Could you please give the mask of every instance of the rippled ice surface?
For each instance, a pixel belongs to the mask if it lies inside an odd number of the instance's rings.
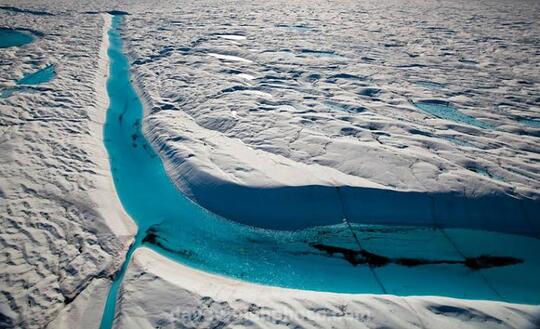
[[[155,124],[162,143],[155,147],[165,160],[170,160],[171,174],[180,186],[203,187],[195,199],[204,201],[205,195],[212,195],[213,179],[180,169],[193,162],[204,168],[219,168],[216,180],[231,176],[234,183],[250,185],[265,176],[241,162],[226,166],[231,159],[216,141],[241,140],[246,147],[258,150],[263,162],[275,154],[303,164],[326,166],[347,175],[365,178],[390,188],[414,191],[467,193],[474,196],[489,191],[503,191],[508,198],[521,198],[533,204],[537,202],[540,173],[536,164],[538,139],[533,130],[517,121],[515,117],[532,117],[538,104],[538,78],[534,73],[539,14],[529,9],[539,5],[531,0],[521,7],[502,2],[486,3],[457,2],[468,10],[456,10],[457,3],[415,2],[413,7],[396,0],[370,3],[343,1],[322,4],[305,1],[264,3],[243,1],[232,4],[201,2],[187,8],[164,0],[167,12],[138,3],[126,18],[124,32],[132,59],[131,68],[150,105],[147,123]],[[174,258],[199,268],[257,282],[301,288],[340,291],[380,290],[368,268],[347,267],[347,262],[314,250],[310,244],[322,241],[341,246],[355,246],[350,234],[336,223],[327,234],[316,228],[289,234],[255,230],[218,221],[197,219],[205,225],[178,225],[173,219],[154,224],[149,243]],[[464,230],[424,231],[407,228],[403,231],[359,234],[363,243],[384,254],[407,253],[418,256],[460,258],[487,253],[506,254],[498,248],[500,241],[514,240],[529,265],[537,262],[528,252],[537,248],[535,239]],[[375,271],[395,294],[436,294],[497,299],[508,293],[486,288],[486,275],[447,265],[405,268],[390,265]],[[342,280],[327,282],[317,266],[326,263]],[[508,278],[529,273],[519,265],[485,272],[514,271]],[[407,205],[400,199],[381,204],[406,212]],[[244,201],[227,195],[228,209],[241,208]],[[536,294],[537,279],[525,279]],[[509,289],[523,298],[527,288]],[[473,253],[472,241],[482,241]],[[468,222],[465,211],[459,220]],[[427,284],[427,277],[439,284]],[[148,131],[149,139],[157,138]],[[363,208],[375,207],[373,202]],[[279,275],[286,271],[289,277]]]
[[[531,251],[540,247],[539,240],[520,236],[471,230],[423,228],[349,224],[345,223],[290,232],[265,230],[235,223],[211,213],[192,202],[178,191],[166,173],[160,159],[152,149],[141,132],[142,105],[131,85],[128,67],[119,37],[120,18],[115,16],[109,53],[112,61],[111,76],[107,85],[111,101],[105,128],[106,145],[110,155],[116,188],[124,206],[140,227],[135,246],[144,244],[177,261],[211,272],[253,282],[292,288],[349,293],[390,293],[400,295],[438,295],[479,299],[535,302],[540,285],[532,275],[540,265],[540,259]],[[464,259],[482,256],[515,257],[518,263],[486,269],[474,270],[464,265]],[[365,264],[362,254],[352,255],[363,249],[389,260],[373,266]],[[511,243],[514,247],[502,248],[490,246],[491,239]],[[423,265],[410,265],[411,262],[428,262]],[[521,277],[521,283],[512,283],[516,277]],[[394,259],[406,259],[405,265]],[[110,318],[112,304],[106,311]],[[119,288],[117,281],[113,289]]]
[[[481,179],[498,185],[498,181],[467,168],[488,167],[492,177],[502,176],[510,194],[526,195],[538,190],[538,131],[515,118],[538,118],[538,88],[538,1],[441,2],[437,1],[318,2],[316,1],[237,2],[203,1],[194,3],[133,1],[121,8],[131,13],[123,30],[133,58],[133,75],[143,86],[155,116],[171,115],[171,121],[181,121],[173,115],[186,112],[204,128],[243,141],[247,146],[306,163],[319,163],[359,177],[367,177],[388,186],[437,189],[447,185],[463,191]],[[58,172],[78,161],[85,162],[88,145],[63,133],[75,130],[89,134],[83,123],[93,106],[92,97],[86,100],[95,68],[78,46],[99,49],[100,21],[97,15],[82,14],[87,10],[104,10],[95,2],[85,2],[72,9],[70,0],[68,8],[58,8],[59,18],[41,17],[40,26],[53,33],[39,49],[39,53],[17,56],[28,67],[42,62],[44,54],[72,64],[72,74],[63,76],[54,93],[47,91],[47,106],[37,111],[10,111],[5,122],[19,125],[23,118],[43,120],[12,128],[20,137],[33,136],[43,148],[68,152],[56,163]],[[375,270],[381,278],[385,276],[388,290],[398,293],[425,290],[454,294],[449,288],[476,288],[474,292],[489,299],[496,293],[477,280],[480,272],[505,299],[529,301],[538,295],[537,263],[531,254],[539,248],[532,239],[492,234],[479,237],[476,232],[444,230],[465,256],[482,253],[520,256],[525,263],[473,273],[443,265],[409,269],[386,267]],[[110,243],[101,237],[74,243],[75,249],[61,248],[63,240],[51,239],[51,246],[22,244],[12,231],[2,237],[3,247],[17,265],[30,270],[12,279],[10,309],[18,308],[28,319],[45,325],[68,300],[56,289],[26,289],[32,280],[53,276],[50,286],[64,285],[70,297],[101,273],[102,254],[85,247],[78,257],[85,262],[71,262],[79,247],[97,241],[102,247]],[[221,258],[205,249],[212,238],[199,244],[198,235],[174,235],[183,223],[162,222],[153,229],[161,235],[154,239],[170,250],[170,256],[199,268],[249,280],[284,284],[267,272],[214,268],[209,260]],[[442,232],[405,228],[400,232],[385,232],[396,244],[391,245],[375,231],[361,230],[366,247],[383,254],[394,255],[392,248],[403,250],[399,243],[406,240],[418,250],[407,250],[407,254],[430,256],[421,239],[436,241],[442,256],[458,258],[441,236]],[[208,229],[220,228],[216,238],[227,259],[242,259],[245,255],[263,256],[265,260],[278,261],[272,241],[292,241],[285,235],[268,242],[268,235],[234,234],[218,225],[207,225]],[[425,98],[449,101],[456,109],[492,125],[497,129],[480,129],[450,120],[434,119],[412,104]],[[337,253],[332,257],[301,242],[290,244],[292,250],[317,253],[313,258],[338,269],[336,278],[346,271],[363,281],[341,280],[330,283],[371,286],[373,275],[367,279]],[[31,222],[22,198],[14,215],[21,232],[51,233],[49,224],[60,221],[46,218],[36,208]],[[350,241],[342,242],[343,228],[339,225],[319,234],[314,230],[295,234],[296,241],[319,241],[349,247]],[[54,185],[59,181],[39,168],[32,173],[37,180],[24,191],[29,198],[37,198],[33,191],[40,191],[43,179]],[[331,57],[299,56],[301,50],[334,51],[350,61],[338,60]],[[44,135],[33,135],[39,127],[55,127],[58,120],[69,149],[57,144],[57,130],[46,130]],[[60,214],[62,233],[81,233],[80,226]],[[36,157],[50,153],[36,153],[28,138],[24,156],[37,164],[45,163]],[[435,81],[446,84],[444,89],[422,88],[412,81]],[[392,275],[407,272],[411,285],[399,288],[400,282],[392,282]],[[208,52],[244,58],[252,62],[231,61],[208,56]],[[434,285],[434,273],[452,276],[458,272],[464,274]],[[245,245],[262,241],[271,248],[262,253]],[[301,285],[315,287],[318,280],[307,275]],[[63,195],[71,196],[70,184],[57,184]],[[289,254],[281,259],[286,263],[306,257]],[[91,222],[81,217],[85,232],[93,232]],[[243,35],[247,38],[235,41],[218,35]],[[178,145],[184,135],[181,130],[172,132]],[[69,30],[65,17],[81,29]],[[75,166],[77,174],[84,174],[86,166]],[[380,89],[370,97],[364,88]],[[76,102],[65,101],[66,89]],[[48,1],[27,1],[29,7]],[[83,189],[92,183],[75,181]],[[11,65],[19,74],[28,71]],[[183,234],[196,232],[191,225]],[[29,23],[24,12],[19,21]],[[14,5],[23,6],[22,1],[11,1]],[[508,274],[517,268],[519,275]],[[175,151],[173,140],[168,149]],[[186,238],[187,245],[176,240]],[[427,269],[429,275],[417,275]]]
[[[249,185],[267,174],[251,169],[242,158],[232,165],[222,164],[216,154],[227,153],[209,140],[200,143],[199,129],[208,134],[241,141],[246,147],[274,156],[281,156],[301,164],[320,165],[397,190],[461,193],[476,197],[480,192],[495,191],[518,198],[539,198],[540,170],[537,165],[538,135],[536,122],[516,118],[536,118],[540,104],[537,68],[540,64],[536,51],[540,32],[538,2],[526,1],[517,6],[503,1],[483,2],[445,2],[419,1],[409,6],[400,1],[386,0],[378,2],[341,1],[317,4],[308,1],[248,2],[218,5],[211,1],[197,3],[187,8],[168,1],[161,2],[169,11],[153,9],[143,3],[134,3],[126,20],[125,34],[133,59],[132,66],[135,77],[145,92],[151,109],[148,122],[154,122],[170,135],[161,145],[172,162],[181,163],[188,154],[205,169],[217,166],[217,178],[232,177],[235,183]],[[205,184],[189,177],[179,183],[189,186],[192,193]],[[509,167],[518,167],[529,173],[534,180],[515,174]],[[494,175],[488,176],[469,170],[470,167],[487,168]],[[206,189],[194,197],[204,205]],[[172,176],[186,177],[178,165]],[[277,180],[263,183],[278,185],[282,182]],[[179,124],[194,121],[193,126]],[[467,9],[456,10],[457,5]]]

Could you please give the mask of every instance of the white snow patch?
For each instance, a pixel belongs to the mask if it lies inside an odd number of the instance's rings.
[[[248,80],[252,80],[255,79],[255,76],[249,74],[241,73],[242,74],[237,74],[237,77]]]
[[[234,35],[230,34],[232,35],[219,35],[219,37],[224,39],[231,40],[245,40],[246,38],[245,36],[241,35]]]
[[[231,55],[227,55],[214,53],[208,53],[209,56],[223,60],[230,61],[238,61],[243,62],[250,63],[253,61],[240,57]]]

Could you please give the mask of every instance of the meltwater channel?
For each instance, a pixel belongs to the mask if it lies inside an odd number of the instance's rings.
[[[540,272],[540,240],[528,237],[474,230],[363,225],[340,222],[332,226],[318,227],[293,232],[265,230],[243,225],[218,217],[189,200],[179,191],[167,175],[160,158],[141,133],[143,106],[130,81],[129,62],[123,52],[121,34],[122,15],[114,15],[109,37],[110,76],[106,84],[110,102],[104,129],[105,143],[117,192],[124,208],[139,226],[134,244],[130,247],[123,266],[116,276],[108,296],[101,324],[102,329],[112,327],[118,290],[131,257],[137,247],[144,245],[174,260],[198,269],[256,283],[292,288],[345,293],[386,293],[400,295],[434,295],[473,299],[484,299],[536,304],[540,302],[540,280],[536,274]]]

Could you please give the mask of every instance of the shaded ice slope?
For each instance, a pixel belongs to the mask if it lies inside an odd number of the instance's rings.
[[[2,268],[0,272],[0,328],[44,328],[63,310],[61,317],[82,325],[95,323],[101,314],[93,311],[102,308],[110,282],[109,278],[119,267],[135,232],[135,227],[124,212],[116,195],[102,138],[107,98],[104,92],[106,73],[106,48],[102,36],[107,27],[102,17],[76,14],[38,15],[0,10],[0,21],[5,25],[31,29],[42,32],[35,42],[21,47],[1,49],[0,88],[15,85],[16,81],[26,74],[49,64],[55,65],[57,77],[49,82],[18,90],[6,98],[0,99],[0,244]],[[50,328],[60,328],[56,321]],[[78,22],[74,29],[70,22]]]
[[[412,328],[536,328],[540,323],[540,308],[536,306],[435,297],[398,297],[386,295],[356,295],[321,293],[270,287],[235,281],[195,270],[167,259],[146,248],[140,248],[135,253],[122,285],[114,328],[198,327],[271,328]]]
[[[537,120],[539,110],[537,36],[540,28],[536,1],[509,5],[502,2],[448,3],[419,2],[405,5],[395,1],[364,3],[342,1],[325,5],[302,2],[216,4],[207,1],[187,7],[163,1],[166,11],[142,5],[128,16],[125,33],[133,62],[132,68],[149,112],[144,128],[180,189],[201,205],[225,217],[262,227],[288,229],[340,221],[343,216],[357,222],[428,224],[469,227],[537,234],[540,178],[538,128],[522,120]],[[426,112],[426,104],[440,108]],[[334,187],[341,187],[341,203]],[[339,204],[344,203],[344,216]]]
[[[317,225],[337,224],[343,218],[362,223],[432,225],[479,228],[533,235],[539,232],[538,224],[534,219],[540,208],[540,203],[506,196],[498,190],[491,191],[480,185],[477,197],[466,197],[456,192],[435,192],[429,193],[392,190],[358,177],[344,174],[340,171],[315,164],[309,165],[298,163],[286,158],[250,148],[240,141],[222,136],[197,127],[190,118],[180,114],[164,116],[173,119],[158,121],[150,118],[148,136],[157,136],[152,142],[162,147],[158,149],[166,158],[169,171],[182,190],[201,204],[227,218],[255,226],[276,229],[297,229]],[[169,135],[173,131],[183,132],[181,138]],[[166,143],[172,139],[178,141],[171,147]]]

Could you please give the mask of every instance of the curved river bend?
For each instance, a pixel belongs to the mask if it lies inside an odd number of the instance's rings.
[[[399,295],[438,295],[462,298],[499,300],[528,303],[540,303],[540,281],[535,274],[540,273],[539,239],[473,230],[372,226],[345,223],[293,232],[263,230],[235,223],[216,216],[190,201],[176,188],[167,175],[160,158],[148,143],[141,131],[143,106],[130,81],[129,62],[123,52],[120,31],[123,16],[115,15],[109,34],[110,75],[107,85],[110,104],[104,129],[105,143],[117,192],[125,209],[138,225],[138,233],[122,268],[116,276],[109,294],[100,328],[111,328],[114,317],[117,293],[133,251],[143,244],[174,260],[199,269],[248,281],[291,288],[350,293],[389,293]],[[482,255],[499,256],[491,266],[484,266]]]

